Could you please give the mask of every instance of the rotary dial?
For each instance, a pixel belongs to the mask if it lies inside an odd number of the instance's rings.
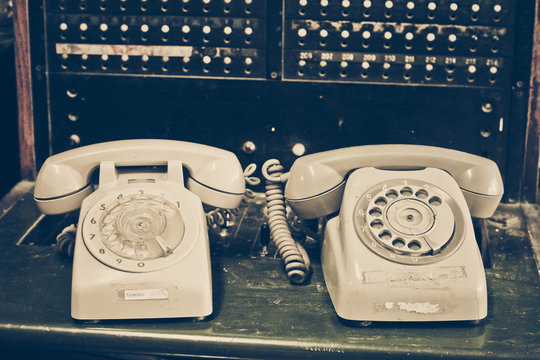
[[[187,202],[183,201],[181,194],[153,187],[139,188],[133,187],[109,194],[90,207],[85,216],[82,225],[82,237],[87,248],[96,259],[107,265],[121,270],[137,272],[143,272],[161,269],[171,265],[187,254],[198,237],[200,220]]]
[[[355,209],[355,227],[357,234],[366,244],[372,250],[382,256],[394,261],[406,263],[425,263],[441,257],[454,250],[459,244],[463,236],[463,216],[456,204],[446,193],[434,185],[409,180],[409,181],[396,181],[376,186],[368,191],[358,202]]]

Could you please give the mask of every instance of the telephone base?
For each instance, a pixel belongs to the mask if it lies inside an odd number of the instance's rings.
[[[357,321],[398,322],[471,321],[480,320],[487,316],[487,296],[484,270],[467,207],[458,187],[449,175],[437,169],[393,172],[364,167],[350,176],[345,192],[340,215],[327,221],[322,250],[322,269],[328,291],[337,314],[343,319]],[[443,249],[437,255],[419,255],[419,251],[410,255],[405,254],[406,246],[399,254],[389,250],[390,246],[372,238],[366,226],[355,226],[355,221],[366,213],[356,204],[362,204],[363,198],[372,198],[374,186],[381,184],[384,189],[389,189],[396,176],[407,181],[409,186],[416,181],[430,180],[445,190],[446,201],[456,203],[452,205],[456,221],[455,229],[447,232],[453,234]],[[396,225],[389,219],[392,214],[389,210],[378,218],[388,222],[385,226]],[[446,219],[437,219],[432,228],[448,226]],[[428,187],[432,193],[436,191],[433,187]],[[419,209],[424,211],[420,205],[413,205]],[[432,245],[438,239],[431,238]],[[389,202],[385,209],[393,206]],[[464,235],[458,239],[458,232]]]
[[[356,273],[347,274],[336,269],[332,264],[335,260],[329,259],[332,251],[328,249],[336,239],[338,218],[332,218],[327,224],[323,248],[322,267],[324,276],[331,299],[338,316],[346,320],[369,322],[399,322],[478,321],[486,317],[487,311],[485,280],[481,278],[484,270],[465,265],[463,258],[464,254],[456,254],[456,258],[430,265],[416,267],[393,264],[383,260],[376,259],[377,255],[365,252],[359,262],[359,268]]]
[[[126,274],[120,273],[107,275],[109,284],[104,284],[102,280],[91,283],[87,282],[80,286],[75,283],[72,290],[72,298],[71,315],[74,319],[81,320],[143,319],[158,318],[193,318],[204,319],[212,313],[211,284],[196,283],[185,279],[178,279],[177,271],[183,271],[178,266],[172,271],[163,271],[159,273],[148,274]],[[156,281],[155,278],[166,279],[177,279],[169,281]],[[96,268],[104,265],[96,264]]]
[[[73,318],[83,320],[166,318],[186,317],[191,318],[206,317],[212,313],[212,286],[208,234],[201,200],[194,194],[183,187],[180,162],[169,161],[167,174],[155,173],[118,173],[110,164],[102,163],[100,169],[100,188],[85,199],[82,205],[75,246],[72,283],[72,300],[71,313]]]
[[[205,236],[190,251],[188,256],[183,257],[179,262],[167,268],[151,272],[139,273],[116,271],[98,261],[91,255],[80,241],[76,242],[75,258],[76,264],[73,270],[71,315],[74,319],[85,320],[136,319],[163,318],[205,318],[213,312],[212,299],[212,289],[210,265],[208,255],[208,240]]]

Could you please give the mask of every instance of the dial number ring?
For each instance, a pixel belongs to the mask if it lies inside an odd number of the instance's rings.
[[[440,260],[454,252],[460,245],[465,235],[465,219],[463,213],[455,201],[441,189],[435,185],[412,179],[396,179],[374,186],[362,195],[355,206],[353,223],[358,237],[375,253],[391,261],[406,264],[425,264]]]
[[[144,187],[137,186],[112,193],[102,198],[90,207],[83,219],[81,232],[84,244],[92,255],[98,260],[106,265],[120,270],[132,272],[144,272],[155,271],[173,265],[188,253],[198,236],[198,226],[193,225],[199,223],[195,212],[187,202],[182,201],[181,196],[178,192],[166,191],[160,188],[148,186]]]

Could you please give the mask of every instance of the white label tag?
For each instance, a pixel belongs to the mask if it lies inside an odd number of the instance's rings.
[[[136,289],[134,290],[124,290],[124,301],[146,300],[168,299],[168,289]]]

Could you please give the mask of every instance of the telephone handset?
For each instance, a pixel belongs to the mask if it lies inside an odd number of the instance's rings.
[[[55,214],[67,212],[79,208],[82,202],[93,190],[90,181],[92,172],[99,166],[101,161],[114,161],[117,166],[139,166],[166,165],[168,160],[181,160],[184,167],[188,168],[188,188],[199,196],[204,203],[217,207],[228,208],[234,208],[238,206],[245,190],[244,179],[240,164],[233,153],[205,145],[169,140],[123,140],[91,145],[67,151],[48,158],[43,165],[38,175],[35,190],[35,197],[39,208],[46,214]]]
[[[241,165],[233,153],[208,146],[172,140],[123,140],[91,145],[63,152],[47,159],[37,177],[34,196],[40,210],[47,214],[58,214],[81,208],[75,244],[72,285],[72,317],[83,320],[179,317],[203,317],[212,313],[212,290],[207,227],[201,201],[212,206],[227,208],[238,207],[245,190],[245,182]],[[99,186],[93,194],[92,173],[99,166]],[[187,190],[184,186],[184,172],[187,168]],[[166,167],[165,173],[155,167],[161,165]]]
[[[365,321],[434,321],[479,320],[487,316],[487,297],[485,276],[482,261],[475,238],[471,217],[488,217],[493,214],[503,194],[503,184],[497,165],[491,160],[454,150],[426,146],[408,145],[373,145],[334,150],[306,156],[296,160],[290,171],[285,193],[288,203],[299,217],[307,219],[328,216],[339,210],[339,215],[327,220],[321,256],[324,278],[336,312],[343,319]]]

